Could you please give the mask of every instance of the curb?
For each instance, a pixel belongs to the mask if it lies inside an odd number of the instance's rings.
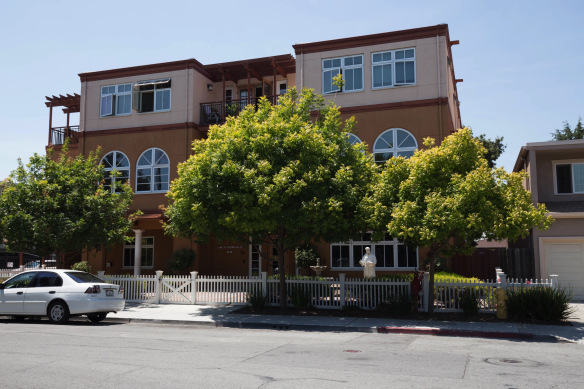
[[[377,333],[392,333],[405,334],[428,335],[441,336],[464,337],[491,338],[509,339],[532,340],[536,338],[533,334],[526,333],[506,332],[496,332],[472,330],[450,329],[444,329],[428,327],[409,328],[399,327],[377,327]]]

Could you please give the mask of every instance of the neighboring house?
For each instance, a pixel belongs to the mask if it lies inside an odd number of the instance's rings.
[[[509,245],[529,247],[533,250],[536,278],[547,278],[552,274],[557,274],[563,287],[571,287],[576,299],[584,300],[584,140],[568,140],[564,141],[556,141],[529,143],[522,147],[514,167],[515,172],[523,171],[529,173],[525,183],[526,189],[530,191],[534,204],[543,203],[555,220],[551,227],[545,231],[534,229],[525,241]]]
[[[162,228],[163,215],[160,206],[166,204],[166,193],[172,180],[177,179],[177,165],[191,156],[191,142],[205,138],[210,124],[222,123],[226,116],[237,114],[242,108],[264,96],[274,101],[291,87],[313,89],[338,103],[344,118],[356,116],[359,130],[349,138],[351,142],[365,142],[379,164],[396,155],[411,156],[425,137],[435,137],[438,143],[461,126],[458,96],[453,65],[451,46],[459,42],[450,40],[447,24],[428,27],[327,41],[294,45],[296,58],[289,54],[224,63],[203,65],[194,59],[85,73],[80,74],[81,94],[47,97],[47,106],[51,108],[49,145],[58,148],[67,138],[71,140],[70,151],[86,155],[100,145],[106,170],[117,169],[122,174],[107,183],[113,188],[116,180],[129,181],[135,193],[132,209],[141,209],[144,214],[135,224],[136,245],[129,244],[89,255],[92,269],[118,273],[133,271],[135,252],[141,253],[140,270],[146,273],[165,268],[172,251],[187,247],[197,252],[194,268],[204,274],[257,275],[260,271],[275,272],[274,249],[264,248],[271,254],[264,258],[253,246],[227,242],[199,244],[165,235]],[[377,256],[377,271],[410,271],[419,268],[418,249],[408,248],[393,239],[372,243],[367,233],[358,241],[319,245],[321,261],[330,268],[329,273],[341,272],[362,274],[358,262],[366,246],[371,246]],[[57,128],[52,128],[53,107],[64,106],[64,113],[80,112],[80,125]],[[331,79],[340,72],[347,83],[342,90],[336,90]],[[287,273],[294,273],[293,262],[288,261]]]

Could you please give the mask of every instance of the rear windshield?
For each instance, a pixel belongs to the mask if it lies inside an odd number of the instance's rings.
[[[88,273],[82,272],[66,272],[67,275],[72,279],[78,283],[93,283],[97,282],[99,283],[103,283],[104,281],[93,275]]]

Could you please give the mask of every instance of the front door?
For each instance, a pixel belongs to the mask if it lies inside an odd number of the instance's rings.
[[[9,280],[3,284],[4,289],[0,289],[0,314],[18,315],[24,313],[24,300],[26,291],[37,273],[38,272],[28,272],[26,273],[20,274]]]

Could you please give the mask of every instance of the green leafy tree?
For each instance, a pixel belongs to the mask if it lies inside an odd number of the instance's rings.
[[[0,197],[0,233],[11,250],[32,252],[45,257],[53,253],[65,254],[83,250],[99,249],[121,241],[132,226],[132,221],[127,212],[132,200],[132,192],[128,184],[118,185],[116,194],[103,188],[104,174],[103,166],[99,165],[98,153],[92,153],[87,159],[82,156],[67,157],[67,147],[54,159],[52,149],[44,156],[34,154],[26,166],[19,160],[18,168],[12,172]]]
[[[206,240],[211,234],[221,240],[233,240],[249,243],[250,237],[254,244],[268,243],[277,249],[280,275],[280,302],[282,309],[287,307],[284,270],[286,253],[312,238],[333,241],[347,240],[367,225],[362,199],[370,194],[378,171],[370,155],[364,153],[364,145],[352,146],[348,141],[348,132],[354,128],[354,120],[341,121],[338,108],[330,103],[325,105],[322,97],[309,90],[304,90],[299,94],[294,88],[279,100],[278,105],[272,105],[263,98],[256,108],[249,106],[236,118],[230,117],[224,125],[211,127],[208,139],[194,141],[194,155],[177,169],[179,178],[173,182],[167,195],[170,201],[166,213],[169,219],[166,230],[176,236],[195,237],[199,240]],[[317,118],[310,118],[313,110],[319,111]]]
[[[503,142],[504,137],[497,137],[493,140],[486,138],[486,134],[480,134],[477,138],[482,145],[486,151],[484,156],[487,161],[489,167],[494,168],[496,164],[495,162],[501,155],[505,151],[506,146]]]
[[[408,245],[415,247],[424,247],[428,249],[427,257],[430,274],[430,291],[434,290],[434,276],[437,258],[449,256],[456,253],[469,254],[474,248],[474,242],[479,239],[498,240],[507,238],[513,241],[528,234],[532,227],[547,229],[553,219],[545,216],[546,210],[544,205],[533,206],[530,195],[522,186],[523,175],[519,173],[508,173],[503,169],[490,169],[484,157],[485,150],[469,129],[462,129],[445,139],[439,147],[434,147],[434,140],[429,138],[425,140],[426,149],[418,151],[410,159],[392,158],[386,164],[376,191],[374,209],[378,230],[386,231]]]
[[[556,129],[554,133],[552,133],[552,140],[558,141],[563,140],[584,139],[584,127],[582,123],[582,119],[580,116],[574,129],[571,128],[568,121],[564,121],[562,130]]]

